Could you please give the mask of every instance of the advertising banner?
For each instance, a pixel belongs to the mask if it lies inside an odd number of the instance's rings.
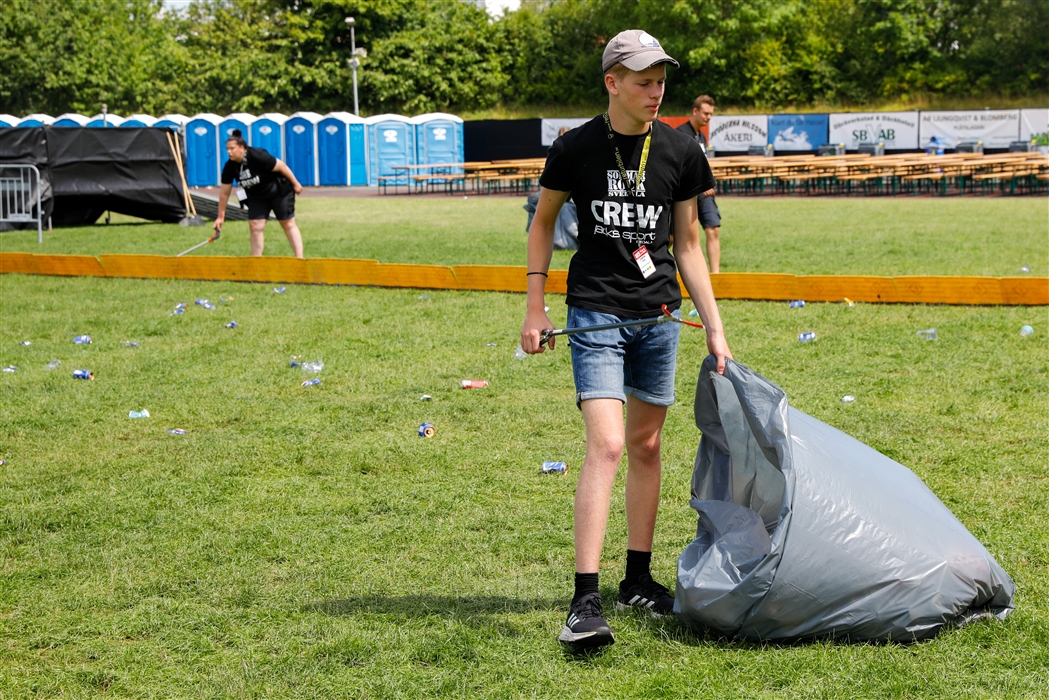
[[[825,114],[800,114],[798,115],[773,115],[768,118],[769,144],[771,143],[776,153],[796,151],[816,151],[820,145],[827,143],[829,122],[829,116]]]
[[[562,127],[575,128],[589,121],[592,117],[588,118],[568,118],[552,119],[543,118],[541,124],[541,133],[542,145],[547,146],[551,146],[558,136],[558,133]]]
[[[1049,132],[1049,108],[1041,109],[1022,109],[1020,120],[1020,140],[1026,141],[1030,141],[1033,136]]]
[[[860,143],[874,143],[883,142],[886,150],[899,149],[915,150],[919,148],[919,112],[906,112],[840,113],[830,114],[829,143],[835,144],[844,143],[847,150],[856,150]]]
[[[735,115],[731,116],[713,116],[709,124],[709,143],[711,148],[718,152],[745,152],[752,145],[766,146],[768,142],[768,117],[764,115]]]
[[[920,112],[920,147],[925,147],[934,135],[945,148],[955,148],[959,142],[981,141],[984,148],[1003,149],[1007,148],[1011,142],[1018,140],[1020,132],[1020,109],[1002,110]]]

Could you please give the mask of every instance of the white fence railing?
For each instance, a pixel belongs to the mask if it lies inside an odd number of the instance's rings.
[[[15,223],[27,223],[36,222],[38,229],[38,243],[42,243],[42,230],[43,210],[41,204],[41,184],[39,170],[33,164],[0,163],[0,222]]]

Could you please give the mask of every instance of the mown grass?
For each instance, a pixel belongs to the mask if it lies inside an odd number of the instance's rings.
[[[570,592],[572,567],[571,505],[583,447],[566,348],[522,361],[512,359],[523,307],[522,295],[295,286],[277,296],[270,285],[36,277],[0,275],[0,363],[21,367],[0,377],[0,592],[0,697],[143,697],[928,698],[1043,698],[1049,685],[1049,482],[1046,309],[812,304],[794,311],[785,304],[721,302],[730,342],[738,360],[782,385],[793,404],[913,468],[1017,581],[1017,610],[1006,622],[979,623],[912,646],[817,643],[782,646],[733,642],[691,633],[674,621],[611,613],[618,643],[596,659],[567,658],[555,643]],[[666,464],[654,566],[658,579],[673,581],[676,557],[695,533],[696,517],[686,504],[697,435],[690,402],[704,349],[702,331],[685,330],[664,449]],[[606,597],[621,575],[626,547],[620,474],[602,569]],[[320,386],[301,388],[305,373],[287,366],[292,353],[325,360]],[[566,476],[542,476],[538,465],[547,458],[569,462]],[[191,301],[231,295],[235,300],[208,312]],[[460,391],[462,378],[488,379],[488,389]],[[549,297],[553,320],[564,321],[563,298]],[[435,439],[415,436],[423,420],[437,425]],[[941,339],[921,342],[914,331],[935,326]],[[94,370],[92,383],[71,379],[74,367]],[[148,408],[152,418],[129,421],[127,411]],[[815,343],[796,343],[804,329],[820,334]],[[186,315],[168,315],[179,301],[192,302]],[[94,336],[90,347],[71,344],[80,332]],[[1017,332],[1025,322],[1037,329],[1028,339]],[[56,372],[43,369],[52,357],[64,362]],[[372,245],[361,231],[354,245]]]
[[[724,197],[718,200],[723,216],[722,270],[726,272],[774,272],[798,274],[1049,276],[1049,211],[1046,198],[895,198],[845,199]],[[300,198],[296,207],[308,257],[372,258],[385,262],[437,264],[524,264],[526,243],[524,197],[379,197],[346,199]],[[45,234],[43,246],[37,244],[35,232],[0,233],[0,250],[81,254],[122,253],[175,254],[209,237],[209,229],[138,223],[127,223],[56,230]],[[227,222],[221,239],[189,255],[245,255],[249,251],[247,222]],[[290,249],[276,222],[267,229],[266,255],[289,255]],[[572,254],[556,250],[552,267],[566,269]]]

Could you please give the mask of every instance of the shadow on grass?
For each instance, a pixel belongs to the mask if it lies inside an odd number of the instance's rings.
[[[519,599],[502,596],[458,596],[423,594],[400,596],[386,596],[373,594],[350,598],[329,600],[307,605],[306,609],[334,616],[343,616],[365,613],[409,616],[436,615],[459,619],[474,618],[479,616],[540,611],[559,610],[565,607],[565,601],[558,599]]]

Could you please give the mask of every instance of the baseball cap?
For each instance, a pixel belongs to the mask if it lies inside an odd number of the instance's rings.
[[[632,29],[623,31],[616,35],[605,47],[602,60],[602,71],[608,71],[614,64],[621,63],[628,69],[636,72],[641,71],[661,63],[668,63],[675,67],[679,67],[679,63],[664,52],[658,40],[643,30]]]

